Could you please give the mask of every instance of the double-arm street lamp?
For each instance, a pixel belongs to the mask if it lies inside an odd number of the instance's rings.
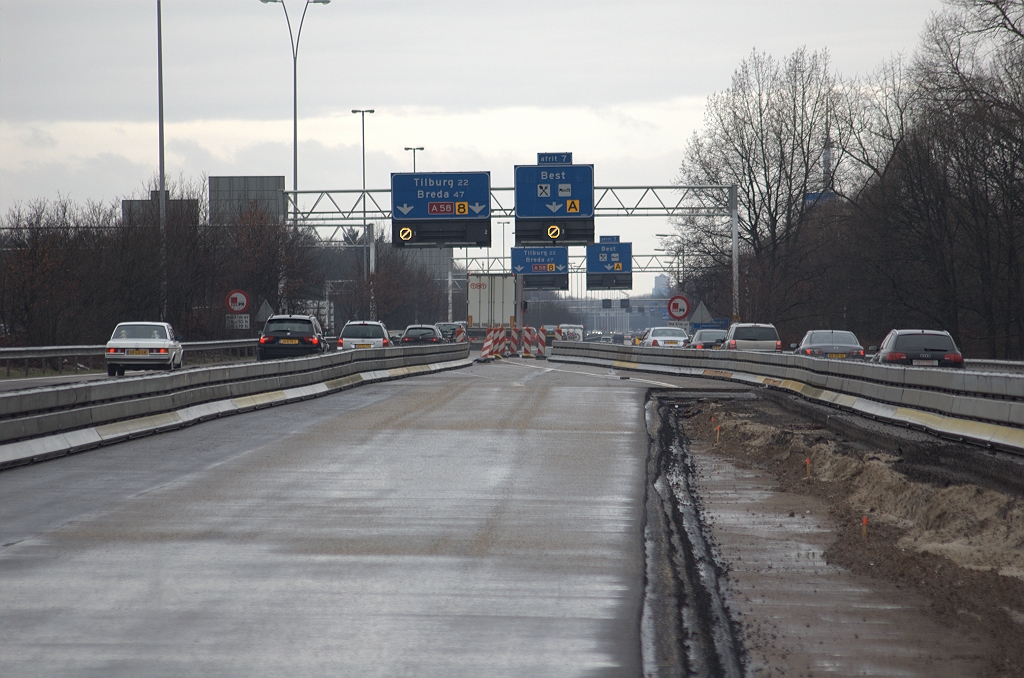
[[[373,226],[366,223],[366,178],[365,139],[365,115],[374,113],[374,109],[352,109],[352,114],[359,114],[361,118],[362,175],[362,193],[361,197],[363,212],[364,237],[367,244],[367,261],[364,270],[364,278],[368,280],[370,291],[370,320],[376,320],[375,292],[373,276],[375,272],[375,236]]]
[[[297,158],[297,62],[300,38],[305,15],[309,4],[329,4],[330,0],[306,0],[297,31],[293,33],[285,0],[261,0],[264,4],[273,3],[279,3],[283,7],[289,32],[293,61],[293,187],[293,192],[298,190],[297,169],[298,165]],[[298,222],[298,198],[296,194],[294,207],[295,211],[295,222]]]
[[[416,173],[416,151],[423,151],[425,147],[405,147],[404,150],[412,152],[413,162],[413,172]]]

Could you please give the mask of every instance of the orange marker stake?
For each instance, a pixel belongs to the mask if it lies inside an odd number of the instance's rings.
[[[868,519],[866,515],[862,519],[862,540],[866,540]]]
[[[806,457],[805,461],[806,473],[806,479],[810,481],[810,459]]]
[[[716,429],[716,446],[719,444],[721,427],[720,424]]]

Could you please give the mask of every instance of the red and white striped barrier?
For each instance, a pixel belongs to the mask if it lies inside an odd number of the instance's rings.
[[[522,346],[522,357],[527,358],[533,357],[531,348],[533,333],[533,329],[525,325],[522,330],[523,335]]]
[[[554,339],[556,341],[560,341],[563,339],[562,335],[562,331],[560,326],[559,326],[555,328]]]
[[[468,336],[464,328],[461,325],[456,328],[453,338],[453,343],[464,343],[468,342]]]
[[[490,356],[493,346],[493,328],[489,326],[485,334],[485,338],[481,353],[481,358],[486,358]]]
[[[546,335],[545,331],[543,327],[538,330],[537,335],[537,357],[546,356]]]
[[[520,344],[520,335],[519,328],[515,327],[510,327],[510,353],[518,353]]]

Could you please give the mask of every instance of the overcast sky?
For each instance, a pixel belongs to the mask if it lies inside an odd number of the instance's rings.
[[[829,50],[835,68],[845,76],[869,72],[894,53],[912,53],[927,16],[941,8],[941,0],[588,0],[446,0],[335,0],[328,5],[310,5],[301,36],[299,60],[299,187],[306,190],[360,187],[360,127],[352,108],[373,108],[366,130],[368,188],[387,188],[391,172],[412,170],[407,146],[424,146],[416,161],[420,171],[490,170],[494,186],[511,186],[513,165],[535,163],[537,151],[573,151],[576,163],[594,163],[597,185],[666,185],[674,180],[686,141],[701,124],[705,97],[728,86],[736,65],[754,49],[782,58],[801,47]],[[0,0],[0,210],[41,197],[109,201],[141,190],[157,171],[156,2],[147,0]],[[251,0],[166,0],[163,5],[165,127],[167,175],[197,180],[203,175],[283,174],[292,188],[292,59],[282,6]],[[597,233],[621,233],[639,253],[656,247],[652,234],[667,229],[663,219],[598,221]],[[304,3],[289,0],[295,29]]]

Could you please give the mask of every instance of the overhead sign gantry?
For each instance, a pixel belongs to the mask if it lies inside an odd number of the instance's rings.
[[[392,204],[392,245],[398,247],[489,247],[491,243],[490,212],[490,172],[441,173],[392,173],[391,178]]]
[[[594,165],[573,165],[571,153],[539,153],[537,165],[515,166],[515,245],[549,244],[554,245],[589,245],[594,243]]]

